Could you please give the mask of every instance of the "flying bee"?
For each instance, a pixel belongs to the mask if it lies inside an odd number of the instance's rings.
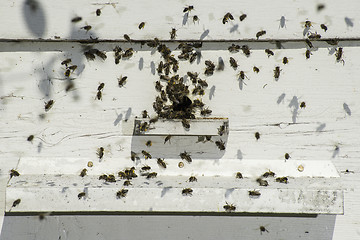
[[[259,73],[259,71],[260,71],[258,67],[254,66],[253,69],[254,72]]]
[[[287,64],[289,62],[287,57],[284,57],[282,62],[284,63],[282,64]]]
[[[145,144],[147,147],[151,147],[152,145],[152,140],[151,142],[150,140],[145,143]]]
[[[81,21],[82,19],[82,17],[76,17],[72,19],[71,22],[75,23]]]
[[[147,111],[145,110],[143,110],[142,113],[142,118],[148,118],[149,116]]]
[[[173,27],[170,33],[170,37],[172,41],[173,40],[176,38],[176,29],[174,28]]]
[[[116,78],[118,79],[118,85],[120,88],[124,86],[126,84],[127,76],[122,77],[121,75],[120,78]]]
[[[220,128],[218,128],[218,133],[221,137],[224,133],[225,134],[226,127],[224,123],[223,125],[220,126]]]
[[[305,55],[307,60],[308,59],[309,59],[312,54],[310,50],[306,50]]]
[[[116,196],[118,199],[126,197],[127,193],[128,193],[128,189],[123,189],[119,190],[116,194]]]
[[[223,150],[225,150],[225,142],[223,142],[220,138],[220,141],[216,141],[215,143],[218,148],[222,151]]]
[[[105,84],[104,83],[100,83],[100,85],[99,85],[97,90],[100,91],[103,89]]]
[[[192,6],[188,6],[184,8],[183,13],[189,12],[195,8]]]
[[[86,170],[85,168],[81,171],[80,176],[83,177],[87,175],[87,169]]]
[[[239,51],[241,47],[238,45],[233,44],[229,47],[228,48],[229,52],[234,53],[239,52]]]
[[[131,58],[129,57],[133,56],[133,51],[134,53],[133,48],[130,48],[126,50],[122,56],[122,57],[127,58]]]
[[[54,103],[54,101],[53,100],[49,100],[49,101],[45,103],[45,110],[46,112],[50,110],[52,107]]]
[[[78,194],[78,198],[80,201],[80,199],[85,197],[86,193],[84,192],[82,192]]]
[[[260,186],[268,186],[268,181],[264,180],[260,178],[258,178],[257,177],[256,182],[258,182]]]
[[[138,157],[138,156],[135,152],[131,151],[131,160],[134,161],[139,158]]]
[[[147,179],[154,178],[158,177],[157,176],[157,173],[155,172],[151,172],[153,173],[149,173],[147,176]]]
[[[289,160],[287,159],[291,158],[289,154],[290,153],[285,153],[284,158],[285,156],[285,160]]]
[[[306,103],[305,102],[301,102],[300,104],[300,108],[306,108]]]
[[[125,180],[127,181],[124,181],[123,185],[125,186],[129,186],[132,185],[131,181],[129,180]]]
[[[280,68],[278,65],[276,68],[275,66],[274,73],[274,78],[277,79],[279,78],[281,69]]]
[[[94,61],[95,57],[95,56],[92,52],[88,51],[87,51],[85,52],[84,53],[84,54],[88,61]]]
[[[28,135],[27,141],[32,142],[34,138],[34,135],[30,135],[29,137]]]
[[[231,212],[236,210],[236,206],[232,204],[230,204],[226,202],[226,204],[222,207],[224,208],[226,212]]]
[[[247,45],[243,45],[241,48],[244,54],[248,57],[250,56],[250,49]]]
[[[212,113],[212,110],[211,110],[207,108],[202,110],[201,111],[201,115],[204,116],[208,115]]]
[[[245,14],[243,14],[239,17],[240,21],[242,21],[248,16]]]
[[[141,22],[138,27],[139,29],[143,29],[145,26],[145,22]]]
[[[260,138],[260,133],[258,132],[256,132],[255,135],[256,140],[259,140]]]
[[[104,149],[105,148],[101,147],[97,149],[97,155],[100,160],[103,158],[104,154]]]
[[[96,95],[95,99],[102,100],[102,92],[100,91],[98,91]]]
[[[308,20],[306,22],[305,20],[304,27],[306,28],[310,28],[312,26],[312,22]]]
[[[22,199],[18,199],[14,201],[12,207],[15,207],[20,204],[21,200]]]
[[[266,178],[270,176],[273,177],[275,176],[275,173],[269,170],[270,171],[265,172],[262,176]]]
[[[242,80],[246,79],[244,78],[246,77],[247,79],[247,77],[244,72],[245,71],[240,71],[238,75],[238,77]]]
[[[151,167],[147,165],[144,166],[140,169],[143,171],[147,171],[151,170]]]
[[[126,41],[131,42],[131,38],[128,36],[130,35],[124,34],[124,36],[123,36]]]
[[[191,155],[185,151],[182,153],[180,153],[179,157],[180,155],[181,159],[185,160],[189,163],[191,163],[192,162]]]
[[[74,65],[67,67],[68,70],[72,70],[73,73],[77,68],[77,65]]]
[[[189,120],[188,120],[184,118],[183,117],[182,121],[181,121],[184,128],[189,129],[190,128],[190,124]]]
[[[274,56],[274,52],[269,49],[265,49],[265,51],[268,55],[268,57],[273,56]]]
[[[238,66],[237,61],[233,58],[231,56],[229,61],[232,68],[233,66],[234,70],[236,70]]]
[[[71,58],[67,59],[61,62],[61,65],[65,65],[66,67],[70,62],[71,64],[71,59],[69,59]]]
[[[288,182],[288,178],[286,177],[279,177],[275,179],[276,182],[283,183],[287,184]]]
[[[64,74],[66,77],[70,77],[71,72],[70,69],[67,69]]]
[[[234,20],[234,18],[231,13],[230,14],[229,12],[225,14],[222,21],[223,24],[227,23],[229,20],[230,18],[230,20]]]
[[[82,29],[86,30],[87,33],[90,29],[91,31],[92,26],[88,25],[85,26],[80,29]]]
[[[194,176],[190,176],[192,177],[189,177],[188,181],[191,182],[197,182],[197,178]]]
[[[199,21],[199,17],[196,15],[193,16],[193,21],[194,23]]]
[[[243,178],[243,176],[241,172],[237,172],[235,177],[241,179]]]
[[[248,191],[249,196],[253,196],[257,197],[261,195],[261,193],[257,190],[250,190],[252,191]]]
[[[10,178],[20,176],[20,173],[17,171],[13,169],[11,169],[10,172]]]
[[[256,37],[258,40],[259,38],[260,37],[266,34],[266,32],[267,31],[264,30],[257,32]]]
[[[142,150],[142,153],[146,160],[147,159],[151,159],[152,158],[151,154],[144,150]]]
[[[264,232],[269,232],[264,226],[260,226],[259,230],[260,228],[260,233],[262,234]]]
[[[101,9],[97,9],[96,12],[96,16],[100,16],[101,14]]]
[[[184,188],[182,191],[182,195],[183,195],[187,196],[188,195],[192,196],[193,190],[190,188]]]
[[[164,160],[165,159],[158,158],[157,161],[157,163],[160,167],[165,168],[166,168],[166,164]]]
[[[336,61],[339,62],[343,62],[344,65],[344,60],[342,59],[343,53],[343,49],[344,48],[340,47],[336,50],[335,57],[336,55]]]
[[[326,32],[328,28],[327,27],[325,24],[322,24],[320,25],[321,29],[322,29]]]
[[[103,59],[104,61],[107,57],[106,54],[103,52],[97,49],[93,50],[96,51],[94,53],[99,57]]]

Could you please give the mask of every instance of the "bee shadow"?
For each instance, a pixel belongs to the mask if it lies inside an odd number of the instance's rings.
[[[343,103],[343,108],[348,115],[351,116],[351,111],[349,107],[346,103]]]
[[[138,66],[140,71],[143,69],[144,61],[145,60],[141,57],[139,60],[139,66]]]
[[[323,123],[321,124],[316,128],[316,132],[320,132],[324,130],[323,129],[327,126],[325,125],[327,124]]]
[[[208,28],[207,30],[206,30],[201,34],[200,39],[200,40],[204,40],[208,35],[210,31]]]
[[[296,123],[299,107],[299,104],[298,99],[295,95],[290,102],[288,106],[289,108],[293,108],[292,113],[292,119],[293,123]]]
[[[188,12],[186,12],[183,17],[182,25],[186,25],[186,24],[188,20],[188,15],[189,17]]]
[[[354,25],[353,20],[347,17],[345,17],[344,20],[348,28],[349,27],[353,27]]]
[[[41,4],[41,3],[36,0],[27,0],[23,2],[23,4],[22,9],[25,23],[28,28],[32,34],[39,38],[41,38],[44,34],[46,27],[46,22],[45,13]]]
[[[287,94],[283,93],[278,97],[277,104],[279,104],[284,101],[284,99],[286,95]]]

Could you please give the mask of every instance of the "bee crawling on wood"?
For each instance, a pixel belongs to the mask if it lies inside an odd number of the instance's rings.
[[[260,228],[260,233],[262,234],[264,232],[269,232],[264,226],[260,226],[259,230]]]
[[[157,173],[155,172],[151,172],[153,173],[149,173],[146,178],[148,179],[152,178],[156,178],[157,177]]]
[[[90,29],[91,31],[92,26],[88,25],[85,26],[80,28],[86,30],[87,33]]]
[[[94,61],[95,60],[95,56],[91,51],[87,51],[85,52],[84,53],[84,54],[87,60],[90,61]]]
[[[74,23],[81,21],[82,19],[82,17],[75,17],[70,21]]]
[[[17,171],[13,169],[11,169],[10,172],[10,178],[15,177],[21,176],[19,175],[21,174]]]
[[[178,31],[174,28],[173,27],[170,33],[170,37],[172,41],[173,40],[176,38],[176,31]]]
[[[104,153],[104,149],[105,148],[101,147],[97,149],[97,155],[101,161],[102,157],[103,159]]]
[[[237,172],[235,178],[237,178],[242,179],[243,177],[242,173],[241,172]]]
[[[189,177],[188,181],[191,182],[197,182],[197,178],[194,176],[190,176],[192,177]]]
[[[307,60],[308,59],[309,59],[312,54],[310,50],[306,50],[305,55]]]
[[[233,44],[228,48],[229,52],[233,53],[240,52],[238,51],[242,48],[238,45]]]
[[[322,24],[320,25],[321,29],[322,29],[326,32],[328,28],[327,27],[325,24]]]
[[[180,153],[179,157],[180,155],[181,159],[185,160],[189,163],[191,163],[192,162],[191,155],[185,151],[182,153]]]
[[[145,165],[142,167],[141,168],[142,171],[147,171],[151,170],[151,167],[147,165]]]
[[[259,73],[260,69],[258,67],[254,66],[253,69],[253,70],[255,73]]]
[[[285,159],[285,161],[289,159],[290,158],[291,158],[289,154],[290,153],[285,153],[284,157]]]
[[[257,190],[250,190],[252,191],[248,191],[250,198],[251,196],[255,197],[258,197],[262,194]]]
[[[216,141],[215,143],[218,148],[222,151],[223,150],[225,150],[225,142],[223,142],[220,138],[220,141]]]
[[[149,127],[149,124],[146,122],[144,122],[140,124],[139,128],[140,132],[144,132],[148,131]]]
[[[264,30],[257,32],[256,37],[258,40],[259,38],[260,37],[266,34],[266,32],[267,31]]]
[[[80,176],[83,177],[87,175],[87,169],[85,168],[81,171]]]
[[[308,36],[308,38],[311,39],[320,39],[321,37],[321,35],[316,32],[314,33],[310,33],[309,31]]]
[[[243,21],[247,16],[247,14],[243,14],[239,17],[240,21]]]
[[[101,9],[97,9],[96,12],[96,16],[100,16],[101,14]]]
[[[238,64],[236,60],[234,58],[230,57],[229,61],[232,68],[234,68],[234,70],[236,70],[238,66]]]
[[[275,173],[269,170],[269,171],[266,172],[261,176],[267,178],[267,177],[271,176],[269,177],[274,177],[275,175]]]
[[[103,60],[105,60],[107,58],[106,53],[101,51],[97,49],[94,49],[94,53]]]
[[[126,197],[127,193],[128,193],[128,189],[123,189],[119,190],[116,194],[116,196],[118,199]]]
[[[170,135],[168,135],[165,137],[164,144],[167,142],[171,143],[170,140],[172,136]]]
[[[34,138],[34,135],[30,135],[29,137],[28,135],[27,141],[32,142]]]
[[[45,110],[46,112],[50,110],[52,107],[54,103],[54,100],[49,100],[49,101],[45,103]]]
[[[82,192],[78,194],[78,198],[80,201],[81,198],[85,198],[86,194],[85,192]]]
[[[226,212],[232,212],[236,210],[236,206],[232,204],[230,204],[226,202],[226,204],[222,207],[224,208]]]
[[[95,99],[102,100],[102,91],[97,91],[97,93]]]
[[[122,77],[121,75],[120,78],[116,78],[118,79],[118,85],[120,88],[124,86],[126,84],[127,76]]]
[[[144,150],[142,150],[142,154],[144,155],[145,159],[151,159],[152,158],[151,154]]]
[[[336,61],[338,62],[342,62],[344,65],[345,61],[342,59],[343,55],[343,49],[342,47],[338,47],[340,48],[336,49],[335,58],[336,56]]]
[[[193,16],[193,21],[194,23],[199,21],[199,17],[196,15]]]
[[[130,39],[129,35],[125,34],[123,36],[126,41],[131,42],[131,37]]]
[[[129,186],[132,185],[131,181],[129,180],[125,180],[127,181],[124,181],[123,185],[125,186]]]
[[[276,81],[278,78],[279,78],[281,69],[280,68],[278,65],[276,68],[275,66],[274,73],[274,77]]]
[[[257,177],[256,182],[258,182],[260,186],[268,186],[268,181],[264,180],[260,178],[258,178]]]
[[[182,191],[182,195],[183,195],[187,196],[188,195],[192,196],[193,190],[190,188],[184,188]]]
[[[183,118],[181,122],[182,122],[182,124],[185,129],[189,129],[190,128],[190,124],[189,120],[188,120],[184,118]]]
[[[282,60],[283,64],[287,64],[289,62],[287,57],[283,57],[283,62]]]
[[[12,207],[15,207],[20,204],[21,200],[22,199],[18,199],[14,201]]]
[[[250,56],[250,49],[247,45],[243,45],[241,48],[244,54],[248,57]]]
[[[256,140],[259,140],[260,138],[260,133],[258,132],[256,132],[255,135]]]
[[[288,178],[286,177],[279,177],[275,179],[276,182],[283,183],[287,184],[288,182]]]
[[[145,26],[145,22],[141,22],[138,27],[139,29],[143,29]]]
[[[166,168],[166,164],[164,160],[165,159],[159,158],[157,160],[158,165],[162,167],[162,168]]]
[[[184,8],[183,13],[189,12],[195,8],[191,5],[192,6],[188,6]]]
[[[274,52],[269,49],[265,49],[266,54],[267,52],[268,57],[273,56],[274,56]]]
[[[305,102],[301,102],[300,104],[300,108],[306,108],[306,103]]]
[[[229,12],[225,14],[222,21],[223,24],[227,23],[229,20],[234,20],[234,19],[233,15]]]
[[[207,109],[209,108],[204,108],[206,109],[201,110],[201,115],[204,116],[208,115],[212,113],[212,110]]]
[[[151,142],[150,140],[145,143],[145,144],[147,147],[151,147],[152,145],[152,140]]]
[[[134,51],[133,48],[130,48],[126,50],[125,51],[122,55],[123,58],[131,58],[129,57],[133,56]]]
[[[61,65],[65,65],[67,67],[68,64],[71,63],[71,59],[69,59],[71,58],[67,59],[61,62]]]
[[[226,127],[224,123],[223,125],[221,125],[218,129],[218,133],[220,136],[224,135],[226,131]]]

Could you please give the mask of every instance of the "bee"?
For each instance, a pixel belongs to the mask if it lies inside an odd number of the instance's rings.
[[[67,87],[66,85],[65,91],[67,92],[74,88],[74,86],[75,86],[73,82],[68,82]]]
[[[72,70],[73,73],[77,68],[77,65],[74,65],[67,67],[68,70]]]
[[[355,172],[348,169],[344,170],[346,171],[342,171],[340,172],[346,174],[353,173]]]
[[[160,62],[157,69],[158,74],[161,74],[163,70],[164,66],[163,62],[161,60]]]
[[[157,173],[155,172],[151,172],[153,173],[149,173],[147,176],[147,179],[154,178],[158,177],[157,176]]]
[[[328,28],[327,27],[325,24],[322,24],[320,25],[321,29],[322,29],[326,32]]]
[[[287,64],[289,62],[287,57],[284,57],[282,62],[284,63],[282,64]]]
[[[221,150],[225,150],[225,142],[223,142],[220,138],[220,141],[216,141],[215,143],[217,147]]]
[[[193,17],[193,21],[194,23],[199,21],[199,19],[197,15],[194,15]]]
[[[258,67],[254,66],[253,69],[254,72],[259,73],[259,71],[260,71]]]
[[[142,113],[142,117],[144,118],[148,118],[149,116],[147,111],[145,110],[143,110]]]
[[[193,190],[190,188],[184,188],[182,191],[182,195],[187,195],[185,196],[189,195],[192,196]]]
[[[151,154],[143,150],[142,151],[143,156],[144,154],[145,159],[151,159],[152,158]]]
[[[127,180],[126,181],[125,180],[123,184],[124,186],[128,186],[132,185],[131,181]]]
[[[101,175],[100,175],[98,179],[101,180],[106,180],[107,179],[107,175],[105,174]]]
[[[189,177],[188,181],[191,182],[197,182],[197,178],[194,176],[190,176],[192,177]]]
[[[234,20],[234,18],[231,13],[230,14],[229,12],[225,14],[222,21],[223,24],[227,23],[229,20],[230,18],[230,20]]]
[[[240,71],[238,75],[239,78],[243,80],[245,79],[245,76],[247,78],[244,72],[245,71]]]
[[[113,174],[111,174],[107,176],[105,180],[107,181],[105,182],[116,182],[115,177]]]
[[[28,135],[27,141],[32,142],[34,138],[34,135],[30,135],[29,137]]]
[[[308,36],[309,39],[320,39],[321,37],[321,35],[316,32],[314,33],[310,33]]]
[[[122,77],[121,75],[120,78],[116,78],[118,79],[118,85],[120,88],[124,86],[126,84],[127,76]]]
[[[258,132],[256,132],[255,135],[256,140],[259,140],[260,138],[260,133]]]
[[[265,172],[262,176],[266,178],[270,176],[273,177],[275,176],[275,173],[269,170],[270,171]]]
[[[243,14],[239,17],[240,21],[242,21],[248,16],[245,14]]]
[[[306,50],[305,55],[307,60],[308,59],[309,59],[312,54],[310,50]]]
[[[329,39],[331,40],[326,40],[327,43],[331,45],[337,45],[338,44],[338,40],[334,39]]]
[[[170,33],[170,37],[172,41],[173,40],[176,38],[176,29],[174,28],[173,27]]]
[[[189,163],[193,162],[192,161],[190,153],[189,155],[185,150],[182,154],[181,152],[179,156],[181,157],[181,159],[185,160]]]
[[[122,57],[127,58],[131,58],[129,57],[133,56],[133,51],[134,53],[133,48],[130,48],[126,50],[122,56]]]
[[[115,58],[115,64],[119,64],[121,57],[121,55],[117,55]]]
[[[205,116],[211,114],[212,112],[212,110],[210,110],[207,108],[202,110],[201,111],[201,115]]]
[[[54,103],[54,101],[53,100],[49,100],[49,101],[45,103],[45,110],[46,112],[50,110],[52,107]]]
[[[170,143],[171,136],[172,135],[168,135],[165,137],[164,144],[169,141],[170,144],[171,142]]]
[[[142,123],[141,123],[139,128],[141,132],[144,132],[148,130],[148,125],[150,125],[146,122]]]
[[[127,193],[128,193],[128,189],[122,189],[120,190],[116,193],[117,200],[118,199],[126,197]]]
[[[98,91],[96,95],[95,99],[102,100],[102,92],[100,91]]]
[[[70,69],[67,69],[64,74],[66,77],[70,77],[71,72]]]
[[[336,55],[336,61],[339,62],[343,62],[344,64],[344,60],[342,59],[343,53],[343,49],[344,48],[340,47],[336,50],[335,57]]]
[[[257,197],[261,195],[261,193],[257,190],[250,190],[252,191],[248,191],[249,196],[253,196]]]
[[[145,26],[145,22],[141,22],[138,27],[139,29],[143,29]]]
[[[88,25],[85,26],[80,29],[83,29],[87,31],[87,33],[90,29],[91,31],[92,26]]]
[[[304,27],[306,28],[310,28],[312,26],[312,22],[308,20],[306,21],[305,22]]]
[[[71,22],[75,23],[81,21],[82,19],[82,17],[76,17],[72,19]]]
[[[147,171],[151,170],[151,167],[147,165],[144,166],[140,169],[143,171]]]
[[[93,162],[92,161],[88,161],[87,166],[89,167],[93,167]]]
[[[104,154],[104,149],[105,148],[101,147],[97,149],[97,155],[100,160],[103,158]]]
[[[80,176],[83,177],[87,175],[87,169],[86,170],[85,168],[81,171]]]
[[[119,170],[118,175],[121,179],[127,179],[127,176],[125,172],[121,171],[120,172]],[[105,174],[106,178],[107,180],[107,177]]]
[[[215,69],[215,65],[212,61],[208,60],[207,61],[206,59],[205,64],[209,69]]]
[[[238,45],[233,44],[229,47],[228,48],[229,52],[234,53],[239,52],[240,48],[240,46]]]
[[[260,228],[260,233],[262,234],[264,232],[269,232],[264,226],[260,226],[259,230]]]
[[[107,58],[106,54],[103,52],[97,49],[95,49],[95,53],[96,55],[104,60]]]
[[[273,69],[274,73],[274,78],[277,79],[279,78],[281,69],[280,68],[278,65],[277,67],[275,67],[274,71]]]
[[[161,93],[161,99],[165,102],[168,100],[166,94],[164,90],[162,90]]]
[[[131,42],[131,38],[128,36],[130,35],[124,34],[124,36],[123,36],[126,41]]]
[[[99,85],[97,90],[100,91],[103,89],[105,84],[104,83],[100,83],[100,85]]]
[[[148,140],[150,141],[147,141],[145,145],[148,147],[152,146],[152,141]]]
[[[223,125],[221,125],[218,129],[218,133],[221,137],[224,133],[225,134],[226,127],[224,123]]]
[[[81,192],[78,194],[78,198],[80,201],[81,198],[85,198],[86,194],[85,192]]]
[[[289,154],[287,153],[286,152],[284,156],[286,161],[287,160],[290,158],[291,158]]]
[[[232,68],[233,66],[234,70],[236,70],[238,66],[237,61],[233,58],[231,56],[229,61]]]
[[[260,37],[266,34],[266,32],[267,31],[264,30],[257,32],[256,37],[258,40],[259,38]]]
[[[188,120],[184,118],[183,117],[182,121],[181,121],[184,128],[189,129],[190,128],[190,124],[189,120]]]
[[[287,184],[288,182],[288,178],[286,177],[279,177],[275,179],[276,182],[283,183]]]
[[[189,62],[192,63],[195,61],[198,54],[195,52],[193,53],[192,53],[189,59]]]
[[[164,159],[158,158],[157,161],[158,165],[162,167],[162,168],[166,168],[166,162],[165,164]]]
[[[309,39],[305,39],[305,41],[310,48],[313,48],[313,45]]]
[[[88,61],[94,61],[95,57],[95,55],[89,51],[85,51],[87,52],[84,52],[84,54]]]
[[[268,186],[268,182],[267,181],[260,178],[257,178],[256,180],[259,184],[261,186]]]
[[[231,212],[236,210],[236,206],[232,204],[230,204],[226,202],[226,204],[222,207],[224,208],[226,212]]]
[[[189,7],[185,7],[183,11],[183,13],[189,12],[195,8],[192,6],[187,6]]]
[[[96,11],[96,15],[99,16],[101,15],[101,9],[97,9]]]
[[[268,55],[268,57],[275,55],[274,54],[274,52],[269,49],[265,49],[265,51]]]
[[[301,102],[300,104],[300,108],[306,108],[306,103],[305,102]]]
[[[196,98],[193,102],[193,107],[196,107],[201,108],[205,105],[204,104],[201,100],[197,99]]]
[[[71,64],[71,59],[69,59],[71,58],[67,59],[61,62],[61,65],[65,65],[66,67],[70,62]]]
[[[10,178],[20,176],[20,173],[17,171],[13,169],[11,169],[10,172]]]
[[[21,200],[22,199],[18,199],[14,201],[12,207],[15,207],[20,204]]]
[[[247,45],[243,45],[241,48],[244,54],[248,57],[250,56],[250,50],[248,46]]]
[[[241,179],[243,178],[243,176],[241,172],[237,172],[235,177]]]

